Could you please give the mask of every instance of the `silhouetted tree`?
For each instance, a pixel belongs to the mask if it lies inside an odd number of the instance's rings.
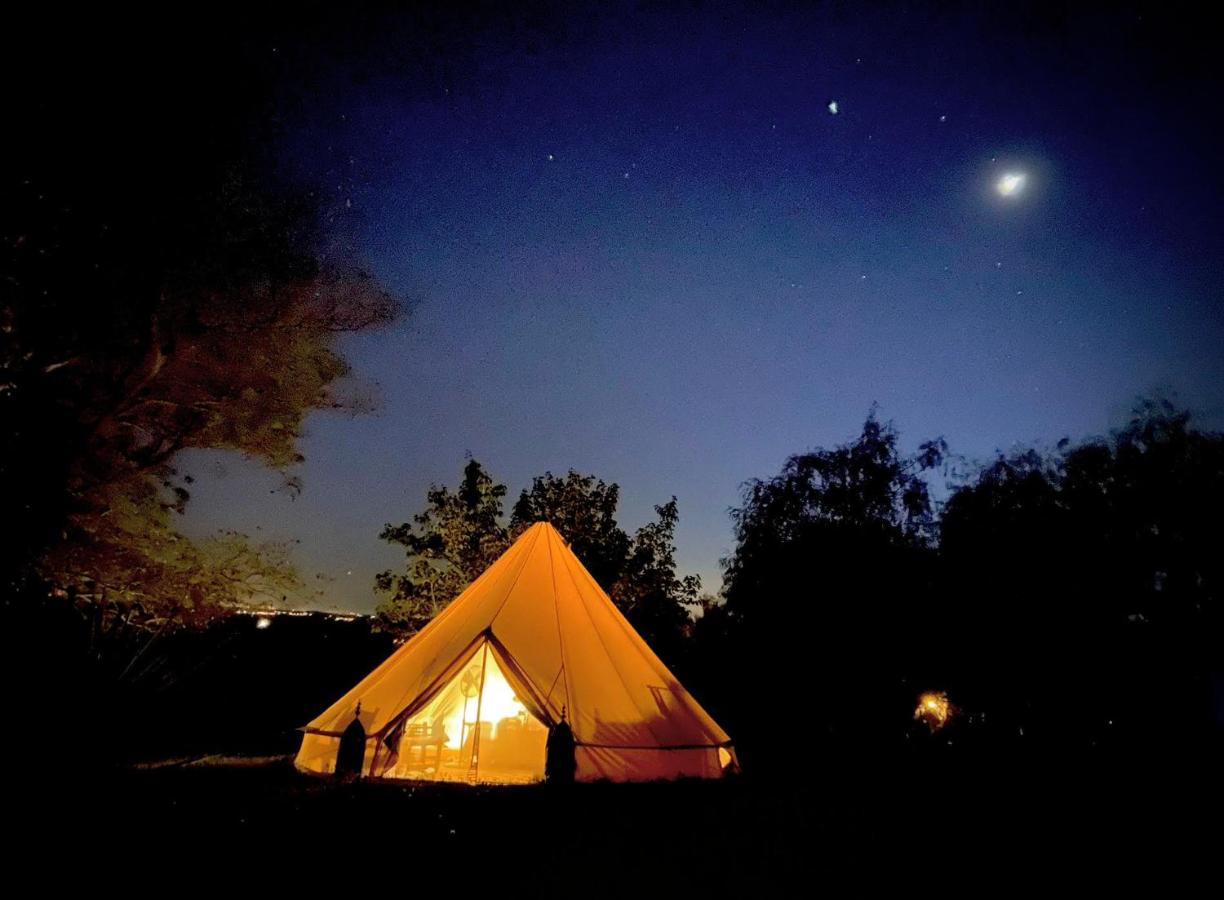
[[[189,497],[190,479],[174,467],[175,453],[186,448],[232,448],[283,470],[300,460],[297,441],[303,416],[318,408],[362,409],[369,401],[336,389],[348,366],[334,348],[337,335],[385,322],[396,312],[397,302],[326,234],[331,209],[315,190],[277,178],[264,156],[272,134],[266,106],[273,87],[262,54],[252,59],[245,44],[261,27],[278,28],[270,15],[244,20],[255,31],[239,33],[218,20],[202,21],[171,50],[145,39],[126,13],[99,17],[96,33],[31,28],[20,52],[58,61],[34,91],[20,91],[9,114],[24,138],[0,180],[0,472],[4,520],[22,522],[19,537],[0,548],[7,597],[32,576],[80,600],[173,612],[189,597],[196,608],[234,598],[184,589],[184,570],[208,564],[206,554],[187,561],[189,543],[171,523]],[[107,134],[83,154],[81,133]]]
[[[663,659],[674,666],[684,662],[693,623],[692,614],[698,607],[698,595],[701,587],[700,578],[695,575],[677,576],[674,539],[679,518],[677,500],[673,497],[665,504],[654,507],[659,520],[641,527],[634,535],[622,574],[610,590],[610,595],[634,627]]]
[[[1165,400],[1143,400],[1126,426],[1109,436],[1073,446],[1065,439],[1048,455],[1030,449],[998,459],[949,499],[943,516],[941,553],[946,575],[948,618],[955,625],[960,695],[994,714],[1016,738],[1082,746],[1143,739],[1168,740],[1171,734],[1206,725],[1210,673],[1220,668],[1222,524],[1218,513],[1224,500],[1224,436],[1191,429],[1189,414]]]
[[[302,418],[311,409],[350,406],[331,386],[348,368],[331,348],[336,334],[387,321],[394,309],[393,300],[364,274],[321,267],[313,255],[306,212],[293,200],[270,200],[253,184],[230,179],[210,201],[198,205],[161,255],[108,245],[107,223],[24,187],[4,210],[22,223],[5,226],[7,336],[0,364],[7,440],[0,470],[6,482],[26,485],[15,499],[38,525],[28,550],[32,560],[46,543],[54,550],[40,568],[43,579],[85,601],[130,602],[171,611],[199,592],[183,592],[174,558],[188,542],[173,530],[168,514],[184,509],[191,483],[172,464],[179,450],[202,447],[238,450],[281,469],[301,460],[296,444]],[[133,555],[144,558],[149,577],[132,580]],[[44,519],[34,492],[57,514]],[[190,253],[172,241],[191,240]],[[214,603],[232,598],[199,596]],[[200,556],[185,568],[208,562]]]
[[[836,740],[865,741],[891,729],[891,737],[904,736],[912,693],[901,681],[917,646],[939,638],[923,615],[933,575],[931,561],[935,523],[924,473],[940,466],[947,450],[942,440],[926,441],[912,457],[900,453],[896,429],[879,421],[873,408],[858,439],[849,444],[792,456],[775,478],[747,483],[742,507],[733,511],[736,539],[735,551],[724,563],[724,608],[707,610],[699,634],[725,654],[721,660],[704,651],[705,669],[719,686],[709,693],[729,698],[728,719],[742,736],[747,754],[784,753],[788,742],[803,741],[810,752],[809,732],[818,732]]]
[[[0,178],[0,513],[16,534],[0,544],[0,604],[20,643],[6,659],[36,658],[38,670],[57,673],[40,686],[41,699],[86,733],[95,715],[105,727],[111,700],[94,687],[118,672],[127,680],[154,659],[149,645],[179,625],[201,624],[235,603],[280,598],[296,581],[284,546],[254,543],[231,531],[197,546],[176,529],[174,519],[190,498],[191,478],[174,463],[178,451],[189,448],[234,449],[284,471],[298,460],[302,418],[315,409],[364,409],[369,401],[338,390],[347,365],[336,349],[338,335],[386,322],[398,304],[329,233],[331,199],[276,175],[265,153],[273,143],[276,117],[268,115],[272,77],[258,29],[278,27],[271,17],[251,16],[252,31],[235,29],[227,17],[204,17],[170,45],[147,40],[147,21],[130,12],[86,13],[89,25],[67,30],[32,9],[21,14],[33,22],[2,63],[43,72],[37,86],[14,94],[8,116],[18,134]],[[82,148],[83,134],[105,136]]]

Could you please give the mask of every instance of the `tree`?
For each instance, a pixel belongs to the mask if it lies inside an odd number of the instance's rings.
[[[1138,402],[1128,423],[1108,436],[1074,445],[1064,438],[1051,453],[1025,450],[998,459],[950,497],[943,514],[941,552],[950,620],[956,623],[961,692],[1029,739],[1085,745],[1120,740],[1167,740],[1172,733],[1205,725],[1207,680],[1219,657],[1214,639],[1224,623],[1221,596],[1223,573],[1217,549],[1224,541],[1218,510],[1224,502],[1224,436],[1192,428],[1190,415],[1163,398]],[[1161,727],[1153,727],[1154,711],[1160,711]]]
[[[513,508],[510,526],[512,535],[516,536],[536,521],[547,521],[559,531],[597,582],[605,588],[615,583],[623,572],[630,546],[630,538],[616,523],[616,510],[619,499],[619,486],[615,483],[608,484],[592,475],[585,476],[571,469],[563,478],[548,472],[534,478],[531,487],[523,490]]]
[[[746,483],[743,505],[732,512],[737,546],[724,564],[723,606],[700,631],[726,649],[725,658],[705,661],[721,670],[704,676],[719,682],[731,708],[722,713],[740,731],[747,754],[773,740],[783,721],[800,728],[820,728],[829,739],[861,741],[903,734],[909,711],[900,680],[915,647],[927,641],[931,628],[923,619],[929,596],[935,522],[925,474],[941,466],[947,449],[942,439],[924,442],[913,456],[900,453],[896,428],[879,422],[873,408],[855,442],[789,457],[778,476]]]
[[[673,664],[684,659],[693,619],[690,611],[697,609],[701,583],[696,575],[677,576],[674,539],[679,518],[677,501],[674,496],[665,504],[654,507],[659,520],[641,527],[634,535],[621,576],[612,586],[610,595],[637,631],[663,659]]]
[[[8,199],[4,268],[9,274],[4,301],[6,340],[0,362],[5,438],[0,476],[19,487],[9,512],[31,526],[5,562],[9,577],[29,577],[31,562],[53,587],[83,601],[129,580],[134,566],[152,572],[164,567],[166,547],[189,543],[170,528],[166,514],[184,509],[191,477],[177,473],[172,460],[181,449],[200,447],[235,449],[282,469],[301,460],[295,445],[307,411],[352,405],[331,388],[348,367],[332,348],[335,334],[383,323],[395,313],[395,301],[366,274],[321,263],[314,254],[309,207],[291,193],[278,196],[235,174],[210,199],[198,201],[177,230],[164,233],[161,247],[127,247],[95,210],[69,208],[40,186],[24,185]],[[177,579],[140,578],[141,607],[164,614],[185,603]],[[203,598],[212,604],[233,598],[224,592]],[[125,588],[111,597],[135,596]]]
[[[837,563],[836,554],[821,546],[821,540],[831,540],[840,546],[849,542],[857,548],[924,548],[932,544],[936,525],[924,473],[941,466],[947,451],[942,439],[924,442],[914,456],[904,457],[897,448],[899,435],[891,424],[880,425],[873,408],[857,441],[828,450],[821,449],[788,458],[780,474],[769,480],[753,479],[745,485],[743,505],[732,512],[737,544],[731,557],[724,561],[726,598],[730,613],[743,620],[761,619],[771,613],[770,604],[787,602],[785,598],[764,596],[756,588],[758,577],[765,575],[766,562],[775,563],[778,554],[789,556],[799,549],[816,554],[807,561]]]
[[[253,541],[229,531],[195,545],[175,529],[174,520],[190,500],[191,476],[178,470],[176,455],[182,448],[222,448],[246,454],[283,471],[292,490],[302,419],[314,409],[365,409],[366,400],[340,390],[347,367],[335,340],[343,333],[381,324],[401,305],[362,269],[354,254],[336,240],[335,196],[285,178],[273,151],[285,119],[273,98],[283,70],[267,62],[271,36],[285,27],[280,13],[244,15],[241,28],[228,16],[201,17],[171,45],[149,40],[145,13],[109,10],[70,30],[43,11],[22,14],[22,39],[1,62],[10,82],[17,72],[38,70],[44,75],[13,96],[8,118],[21,136],[0,177],[0,516],[15,527],[0,545],[0,600],[5,662],[14,678],[40,671],[39,700],[93,739],[92,760],[121,742],[121,722],[143,714],[145,695],[134,686],[154,667],[165,673],[184,661],[167,656],[167,645],[192,644],[200,626],[241,603],[277,601],[298,587],[287,545]],[[82,135],[103,135],[82,153]],[[52,740],[49,753],[73,743]]]
[[[333,238],[331,201],[315,188],[282,179],[270,153],[281,118],[273,107],[278,69],[266,63],[267,36],[284,29],[279,13],[244,15],[241,29],[226,17],[200,20],[170,48],[145,39],[143,21],[114,11],[69,34],[49,16],[31,10],[21,42],[3,62],[20,72],[54,57],[43,79],[14,96],[10,117],[24,137],[0,180],[0,507],[6,521],[22,523],[17,537],[0,547],[5,602],[46,596],[46,585],[88,603],[104,585],[124,585],[135,570],[151,573],[188,543],[169,524],[189,499],[190,478],[174,470],[175,453],[189,447],[231,448],[283,469],[298,461],[297,440],[304,415],[319,408],[365,408],[365,401],[337,390],[347,366],[334,347],[338,334],[387,322],[399,305]],[[181,597],[176,579],[139,578],[142,607],[173,611]],[[106,134],[82,154],[80,134]]]
[[[426,624],[505,551],[509,544],[507,528],[501,523],[506,486],[494,481],[474,458],[465,465],[462,482],[454,492],[445,486],[432,486],[428,492],[426,509],[410,522],[385,527],[379,537],[405,548],[407,567],[402,575],[387,570],[376,577],[376,590],[390,595],[379,604],[376,614],[381,628],[399,634],[412,634]]]

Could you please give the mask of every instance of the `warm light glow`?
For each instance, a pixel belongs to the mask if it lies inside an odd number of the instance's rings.
[[[486,644],[479,649],[429,703],[406,721],[394,765],[382,775],[386,777],[469,782],[522,783],[543,780],[547,729],[530,714],[507,681],[492,649]]]
[[[933,733],[945,726],[952,716],[955,709],[950,702],[946,694],[942,692],[927,692],[920,695],[913,719],[925,721]]]
[[[461,700],[443,719],[448,738],[445,746],[455,749],[461,748],[461,734],[464,740],[474,729],[477,721],[490,723],[494,740],[497,735],[498,724],[502,719],[517,718],[525,722],[528,712],[515,695],[492,655],[483,650],[478,652],[466,669],[460,676],[461,682],[466,675],[468,683],[479,689],[482,659],[485,665],[483,694],[474,693],[464,704]]]
[[[266,629],[273,623],[270,617],[259,617],[256,621],[256,629]]]
[[[1012,172],[1004,174],[996,184],[996,188],[1000,195],[1007,197],[1015,196],[1023,189],[1026,179],[1025,174]]]

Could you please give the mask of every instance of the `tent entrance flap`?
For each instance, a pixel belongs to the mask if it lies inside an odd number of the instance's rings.
[[[547,729],[532,713],[508,681],[492,645],[486,640],[429,701],[393,728],[385,739],[385,763],[379,766],[381,778],[515,784],[543,780]]]

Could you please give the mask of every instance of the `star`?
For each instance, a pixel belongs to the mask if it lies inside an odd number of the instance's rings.
[[[827,107],[830,113],[834,115],[839,114],[839,108],[838,101],[833,100],[828,103]]]

